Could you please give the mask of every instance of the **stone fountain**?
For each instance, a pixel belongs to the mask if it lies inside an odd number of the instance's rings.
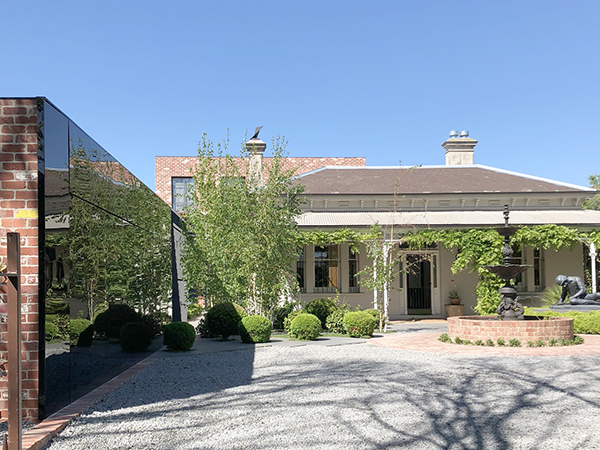
[[[502,251],[504,263],[499,265],[484,266],[491,272],[496,274],[505,281],[505,285],[498,290],[501,295],[501,301],[497,309],[497,316],[469,316],[447,317],[448,335],[453,339],[459,338],[473,342],[479,341],[486,342],[490,340],[496,342],[501,339],[507,342],[513,339],[517,340],[523,345],[528,341],[534,342],[543,341],[546,345],[552,340],[573,339],[573,319],[566,317],[547,317],[542,319],[534,316],[523,317],[524,308],[517,300],[517,291],[509,282],[519,274],[524,272],[531,266],[514,264],[509,263],[514,252],[510,245],[510,238],[518,229],[509,225],[509,209],[507,204],[504,209],[504,226],[495,229],[504,239],[504,245]]]
[[[523,314],[524,310],[523,306],[517,301],[517,292],[514,286],[511,285],[510,281],[520,274],[524,272],[531,266],[525,265],[511,264],[510,261],[513,254],[513,250],[510,244],[510,238],[517,231],[517,227],[513,227],[509,226],[509,207],[505,204],[504,211],[504,218],[505,222],[504,226],[496,229],[500,236],[504,237],[504,245],[502,252],[504,264],[483,266],[492,273],[496,274],[505,281],[505,285],[499,290],[502,299],[497,309],[498,319],[505,320],[524,320]]]

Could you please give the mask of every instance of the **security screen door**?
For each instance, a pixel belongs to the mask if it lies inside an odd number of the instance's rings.
[[[406,281],[407,307],[409,315],[424,315],[432,313],[431,306],[432,295],[431,278],[431,263],[425,255],[420,255],[408,254],[406,257]]]

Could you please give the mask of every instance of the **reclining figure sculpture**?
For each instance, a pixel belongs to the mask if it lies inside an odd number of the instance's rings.
[[[600,306],[600,293],[587,293],[585,286],[581,278],[575,276],[571,277],[563,275],[558,275],[555,280],[556,283],[562,287],[562,292],[560,300],[557,304],[565,304],[565,301],[568,297],[568,303],[572,305],[595,305]]]

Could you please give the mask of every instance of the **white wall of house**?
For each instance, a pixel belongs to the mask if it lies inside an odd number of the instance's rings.
[[[544,279],[547,287],[553,285],[557,275],[577,276],[583,279],[584,275],[583,268],[583,246],[579,244],[571,250],[562,250],[559,252],[550,249],[545,252],[545,274]]]
[[[407,308],[406,276],[400,272],[393,282],[389,291],[389,315],[392,320],[406,319],[412,317],[446,317],[445,306],[448,302],[448,292],[455,288],[461,297],[465,315],[474,315],[477,302],[475,290],[478,279],[477,272],[471,273],[467,270],[454,274],[450,270],[455,259],[456,251],[441,249],[422,252],[433,263],[433,255],[438,266],[431,271],[432,299],[430,314],[411,315]],[[553,285],[555,277],[560,274],[583,277],[583,246],[577,245],[571,250],[562,250],[558,252],[551,249],[536,254],[533,248],[527,247],[522,252],[522,263],[534,266],[538,264],[539,270],[537,278],[533,267],[525,271],[519,290],[519,299],[526,306],[540,306],[539,297],[543,289]],[[360,292],[349,292],[349,245],[340,243],[338,267],[340,303],[345,303],[354,308],[358,306],[364,309],[373,307],[374,292],[359,285]],[[314,292],[315,278],[314,246],[305,246],[305,293],[300,294],[300,300],[303,305],[316,298],[336,297],[336,292]],[[366,257],[366,248],[362,245],[358,257],[358,272],[367,265],[371,265],[373,261]],[[395,250],[396,257],[408,254],[415,254],[420,252]]]

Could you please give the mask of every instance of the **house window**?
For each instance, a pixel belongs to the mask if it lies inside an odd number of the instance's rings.
[[[306,293],[305,278],[305,256],[303,248],[299,254],[298,258],[296,262],[296,272],[299,289],[301,293]]]
[[[188,207],[193,206],[192,200],[188,197],[188,193],[193,187],[193,177],[172,177],[172,192],[173,208],[176,212],[180,212],[184,211]]]
[[[358,274],[358,253],[354,251],[351,247],[349,250],[348,275],[348,292],[355,293],[359,292],[358,281],[357,272]]]
[[[315,281],[315,285],[314,292],[335,292],[339,287],[339,245],[326,245],[324,246],[315,246],[314,251]]]
[[[510,260],[510,264],[523,265],[525,264],[523,249],[515,247],[513,247],[513,254]],[[527,289],[524,275],[521,273],[516,276],[514,280],[513,280],[516,291],[526,291]]]

